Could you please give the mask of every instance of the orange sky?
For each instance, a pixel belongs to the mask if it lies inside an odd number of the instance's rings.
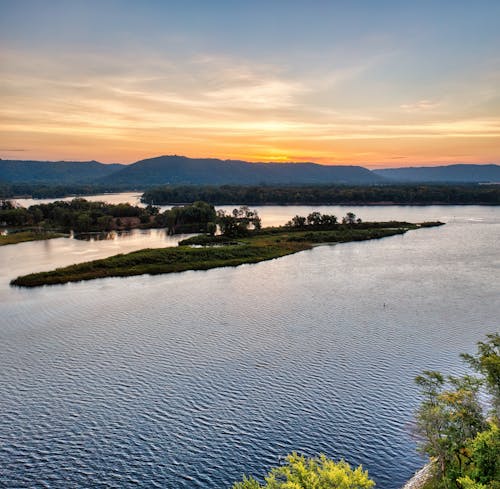
[[[79,4],[79,10],[67,4],[43,7],[25,0],[0,7],[0,155],[1,159],[90,160],[127,163],[164,154],[256,161],[313,161],[326,164],[358,164],[371,167],[500,162],[500,79],[499,34],[494,22],[487,22],[492,13],[444,11],[441,19],[438,12],[397,10],[368,12],[327,10],[321,15],[305,9],[280,14],[280,25],[271,22],[273,13],[246,12],[204,12],[206,22],[200,27],[190,12],[157,7],[130,12],[103,8],[96,14],[87,3]],[[296,33],[301,19],[309,19],[305,37]],[[364,21],[363,34],[355,30]],[[465,37],[464,27],[475,34]],[[416,22],[417,29],[404,22]]]

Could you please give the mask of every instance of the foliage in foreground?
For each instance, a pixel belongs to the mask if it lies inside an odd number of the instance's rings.
[[[254,477],[244,477],[242,482],[238,482],[233,485],[233,489],[368,489],[374,487],[375,483],[368,477],[368,472],[363,470],[361,466],[353,470],[346,461],[335,462],[322,455],[316,458],[306,458],[305,456],[292,453],[286,457],[286,463],[282,466],[273,468],[265,478],[264,484],[260,484]]]
[[[427,371],[416,378],[416,383],[420,386],[424,399],[416,414],[416,431],[422,438],[419,449],[434,460],[437,471],[432,487],[437,489],[441,488],[482,489],[500,489],[500,433],[499,429],[500,381],[500,335],[496,333],[487,335],[487,342],[478,342],[478,352],[474,355],[461,355],[476,370],[479,376],[445,377],[437,371]],[[484,414],[478,398],[481,387],[485,387],[490,393],[493,407],[488,417]]]

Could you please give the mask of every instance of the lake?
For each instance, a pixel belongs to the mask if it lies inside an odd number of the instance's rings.
[[[100,487],[225,488],[246,473],[260,476],[291,450],[345,459],[352,464],[364,464],[381,489],[398,489],[422,463],[411,435],[412,417],[419,400],[412,379],[424,369],[438,369],[448,374],[464,372],[458,353],[473,352],[486,333],[497,331],[500,315],[500,207],[472,206],[412,206],[341,207],[270,206],[257,208],[265,225],[282,224],[296,214],[304,215],[314,209],[342,216],[351,209],[364,220],[443,220],[447,226],[419,230],[381,240],[326,246],[260,264],[171,275],[114,278],[27,290],[8,287],[9,280],[17,275],[141,248],[175,245],[180,237],[167,237],[163,230],[132,231],[100,242],[62,239],[0,247],[0,487]],[[134,194],[123,194],[115,199],[130,200]]]

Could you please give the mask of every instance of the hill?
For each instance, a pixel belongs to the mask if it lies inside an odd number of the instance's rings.
[[[103,164],[96,161],[70,162],[0,160],[0,183],[12,186],[22,184],[41,186],[92,186],[96,188],[110,190],[140,188],[163,185],[305,185],[327,184],[366,185],[405,183],[477,183],[500,182],[500,165],[484,165],[462,164],[434,167],[392,168],[372,171],[360,166],[344,166],[322,165],[314,163],[251,163],[244,161],[215,159],[211,158],[191,158],[175,155],[145,159],[129,165],[117,164]]]
[[[136,185],[193,184],[210,184],[214,185],[227,184],[306,184],[337,183],[370,184],[383,182],[383,178],[360,166],[330,166],[311,163],[251,163],[243,161],[211,159],[196,159],[179,156],[161,156],[156,158],[146,159],[125,167],[103,179],[102,182],[118,184],[130,182]]]
[[[455,164],[453,165],[430,167],[413,167],[376,170],[372,172],[391,181],[404,182],[414,182],[465,183],[496,183],[500,182],[500,165],[490,164],[481,165],[471,164]]]
[[[97,180],[112,174],[125,165],[119,164],[103,164],[96,161],[76,162],[59,161],[61,162],[35,161],[6,160],[0,160],[0,181],[7,183],[66,184],[71,184],[92,183]]]

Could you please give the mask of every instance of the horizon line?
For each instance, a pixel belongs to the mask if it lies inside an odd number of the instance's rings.
[[[342,167],[360,167],[369,170],[400,169],[422,168],[445,167],[461,165],[486,166],[492,165],[499,167],[500,163],[490,162],[463,162],[445,163],[441,162],[423,163],[416,162],[409,165],[397,166],[384,162],[368,164],[367,165],[350,163],[325,163],[309,160],[301,160],[288,161],[282,160],[276,161],[272,161],[232,159],[226,159],[209,156],[195,157],[176,154],[164,154],[162,155],[148,157],[126,163],[115,161],[100,161],[95,159],[85,160],[75,158],[65,159],[16,159],[0,157],[0,161],[24,162],[49,163],[97,163],[105,165],[110,165],[117,164],[125,166],[129,166],[143,161],[160,158],[167,158],[176,157],[194,160],[215,160],[225,162],[240,162],[252,164],[276,164],[280,165],[285,164],[311,164],[323,166]]]

